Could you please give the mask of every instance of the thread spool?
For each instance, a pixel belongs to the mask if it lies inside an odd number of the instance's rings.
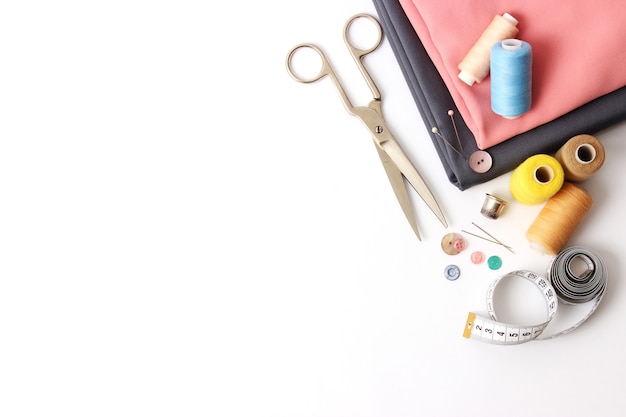
[[[501,15],[496,15],[489,25],[465,56],[458,66],[460,72],[458,76],[462,81],[471,86],[476,82],[480,82],[486,77],[489,72],[490,66],[490,53],[492,45],[497,42],[505,39],[515,37],[519,32],[517,26],[518,22],[514,17],[507,13]]]
[[[577,182],[584,181],[590,177],[602,167],[605,159],[605,153],[604,148],[598,139],[593,136],[586,134],[581,134],[571,138],[556,152],[555,157],[562,165],[565,175],[565,180]]]
[[[552,197],[546,203],[526,232],[526,238],[534,249],[542,253],[555,256],[563,249],[573,233],[578,227],[593,204],[593,200],[585,190],[570,182],[565,182],[559,191]]]
[[[535,205],[546,201],[558,192],[564,182],[564,172],[558,160],[550,155],[542,154],[538,154],[528,158],[514,170],[510,180],[510,190],[513,197],[519,202],[525,205]]]
[[[493,45],[491,52],[490,68],[491,74],[491,107],[495,113],[506,118],[513,119],[518,117],[530,110],[532,98],[532,49],[529,43],[516,39],[506,39]]]

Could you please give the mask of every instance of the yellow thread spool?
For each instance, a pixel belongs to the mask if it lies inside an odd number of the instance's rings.
[[[496,15],[490,24],[485,30],[463,59],[458,66],[459,72],[458,76],[462,81],[471,86],[475,82],[481,82],[488,74],[490,67],[490,58],[491,48],[496,42],[515,37],[520,32],[517,27],[518,22],[514,17],[507,13],[503,15]]]
[[[593,200],[585,190],[570,182],[565,182],[559,191],[548,200],[526,232],[526,236],[532,247],[544,253],[555,256],[562,250],[593,204]]]
[[[544,202],[557,193],[563,184],[564,180],[564,171],[557,159],[549,155],[543,154],[538,154],[528,158],[514,170],[510,180],[510,190],[513,197],[519,202],[526,205],[535,205]]]
[[[604,148],[598,139],[593,136],[586,134],[581,134],[571,138],[556,152],[555,157],[561,164],[563,168],[566,180],[577,182],[583,181],[589,178],[602,167],[605,159],[605,153]]]

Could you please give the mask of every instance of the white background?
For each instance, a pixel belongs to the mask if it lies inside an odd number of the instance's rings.
[[[370,1],[262,2],[134,1],[5,2],[0,10],[0,411],[2,416],[570,416],[619,416],[626,409],[623,319],[626,315],[623,248],[625,191],[619,180],[624,172],[626,124],[597,133],[608,153],[604,168],[582,186],[594,197],[594,206],[569,242],[594,250],[604,258],[609,271],[609,289],[599,309],[581,328],[566,336],[512,347],[491,346],[461,337],[468,311],[485,312],[484,297],[488,284],[501,274],[518,268],[543,273],[550,258],[531,251],[523,235],[542,206],[522,206],[510,198],[507,175],[462,192],[448,182],[387,41],[365,61],[383,94],[383,108],[389,125],[436,195],[451,225],[445,230],[419,198],[414,203],[423,241],[418,242],[399,209],[369,136],[359,121],[345,112],[329,79],[312,85],[294,83],[285,70],[285,53],[298,42],[316,42],[325,49],[356,104],[366,104],[370,98],[342,42],[342,26],[353,13],[376,12]],[[467,236],[468,249],[454,258],[440,251],[443,234],[471,229],[474,221],[514,249],[515,255],[496,245]],[[500,220],[488,220],[479,214],[485,192],[494,193],[510,201]],[[532,293],[522,286],[510,292],[510,312],[532,316]],[[468,260],[473,249],[503,258],[503,268],[496,272]],[[462,268],[460,280],[448,282],[442,272],[452,262]]]

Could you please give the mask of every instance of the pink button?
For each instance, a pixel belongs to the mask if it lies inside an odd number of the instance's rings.
[[[483,262],[485,258],[485,256],[483,252],[479,251],[476,251],[471,254],[471,259],[472,263],[477,264],[479,264]]]
[[[492,165],[492,159],[490,154],[485,151],[479,150],[474,152],[470,155],[469,162],[470,167],[474,172],[479,173],[483,173],[488,172]]]
[[[463,239],[461,238],[462,239],[457,239],[452,242],[453,245],[456,251],[459,252],[463,251],[465,248],[465,243]]]

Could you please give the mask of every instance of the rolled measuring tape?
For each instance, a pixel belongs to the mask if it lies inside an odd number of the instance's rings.
[[[550,339],[570,332],[576,329],[594,313],[599,305],[605,293],[608,281],[608,274],[605,263],[598,255],[587,249],[575,246],[564,249],[547,267],[547,277],[551,282],[556,292],[558,300],[565,304],[573,304],[592,303],[589,311],[578,323],[545,339]]]
[[[547,340],[573,331],[589,318],[597,308],[605,292],[608,277],[605,265],[601,258],[589,250],[579,247],[571,247],[562,251],[552,261],[548,267],[545,278],[531,271],[521,270],[511,272],[496,279],[489,287],[487,293],[487,308],[489,317],[481,316],[471,311],[468,315],[463,336],[491,344],[510,345],[520,344],[534,340]],[[496,288],[504,280],[516,277],[523,278],[533,283],[542,294],[546,307],[546,319],[542,322],[529,325],[509,324],[498,321],[494,306],[494,296]],[[590,310],[581,320],[564,330],[546,337],[540,337],[557,313],[559,301],[568,304],[578,304],[592,302]]]

